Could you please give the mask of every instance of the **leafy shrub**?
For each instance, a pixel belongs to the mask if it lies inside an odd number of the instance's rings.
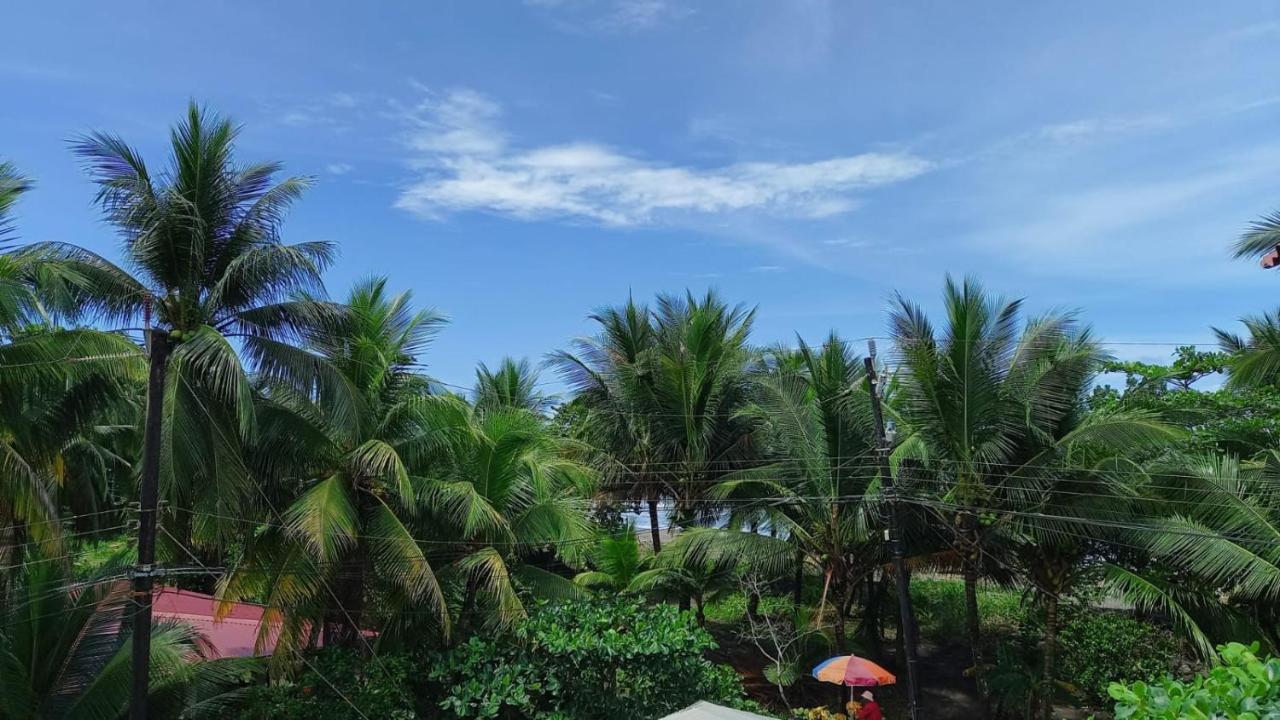
[[[1258,659],[1258,644],[1247,647],[1236,642],[1219,647],[1221,664],[1188,683],[1167,679],[1157,683],[1135,682],[1127,685],[1119,682],[1112,683],[1108,689],[1109,694],[1115,701],[1115,720],[1179,720],[1186,718],[1252,720],[1280,720],[1280,658]]]
[[[1128,682],[1160,678],[1170,672],[1179,654],[1178,644],[1170,633],[1152,625],[1139,622],[1125,615],[1103,612],[1084,612],[1074,615],[1059,631],[1059,678],[1074,685],[1088,701],[1097,706],[1106,705],[1108,684],[1113,681]]]
[[[343,649],[326,649],[313,654],[309,660],[310,666],[295,680],[257,688],[241,717],[251,720],[358,720],[362,717],[395,720],[411,720],[430,715],[419,715],[416,711],[410,680],[418,671],[414,659],[404,655],[384,654],[375,659],[366,659],[351,651]],[[360,708],[359,714],[352,706]]]
[[[451,718],[533,718],[537,720],[592,720],[607,718],[657,718],[701,699],[741,705],[742,692],[736,673],[729,667],[715,665],[702,656],[716,645],[709,634],[697,626],[690,615],[668,605],[649,607],[618,599],[543,605],[511,635],[475,639],[429,658],[431,695],[440,699],[436,704]]]
[[[966,617],[963,580],[914,577],[911,583],[911,592],[918,622],[924,634],[935,637],[953,637],[957,630],[965,627]],[[1028,614],[1023,605],[1020,592],[981,584],[978,589],[978,601],[983,631],[989,633],[1006,634],[1014,631],[1026,622]]]

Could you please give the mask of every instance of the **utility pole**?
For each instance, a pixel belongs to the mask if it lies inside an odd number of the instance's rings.
[[[170,335],[163,330],[147,329],[149,372],[139,499],[138,556],[133,574],[132,671],[132,681],[129,717],[133,720],[146,720],[148,713],[150,643],[151,639],[155,549],[158,502],[159,461],[165,376],[170,347]]]
[[[922,720],[922,710],[919,698],[917,644],[918,638],[902,542],[899,513],[900,502],[891,471],[889,459],[890,448],[886,433],[881,403],[881,390],[875,367],[876,348],[874,340],[868,340],[869,353],[864,362],[867,378],[870,385],[871,404],[876,434],[876,454],[884,493],[890,508],[887,534],[894,566],[903,633],[908,692],[908,707],[910,720]]]

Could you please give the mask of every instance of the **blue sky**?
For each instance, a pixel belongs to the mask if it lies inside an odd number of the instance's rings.
[[[895,289],[935,307],[944,273],[976,273],[994,290],[1027,298],[1030,308],[1078,307],[1103,337],[1128,344],[1208,340],[1208,327],[1275,305],[1277,277],[1229,257],[1227,246],[1251,219],[1280,205],[1280,7],[1272,2],[1077,3],[568,0],[350,3],[316,0],[259,2],[20,3],[6,9],[6,39],[0,55],[0,157],[13,161],[39,184],[19,209],[19,230],[27,240],[68,240],[110,253],[115,241],[91,208],[92,191],[65,141],[92,128],[119,133],[158,163],[168,127],[192,97],[243,122],[242,160],[276,159],[318,183],[287,220],[287,239],[338,241],[343,253],[328,282],[335,296],[355,279],[377,272],[453,319],[426,359],[433,373],[447,382],[470,385],[474,365],[510,355],[538,358],[591,329],[585,315],[597,306],[658,292],[717,287],[728,299],[758,305],[757,341],[816,338],[833,328],[850,337],[884,334],[886,304]],[[1165,347],[1119,344],[1123,357],[1161,358]]]

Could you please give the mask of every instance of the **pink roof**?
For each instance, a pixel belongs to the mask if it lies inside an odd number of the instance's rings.
[[[235,603],[227,616],[220,620],[216,620],[218,601],[211,595],[169,587],[157,589],[154,598],[153,613],[155,617],[181,621],[194,627],[211,644],[215,657],[246,657],[255,655],[254,648],[265,606],[249,603]],[[274,634],[266,642],[263,655],[270,655],[274,649],[275,639]]]

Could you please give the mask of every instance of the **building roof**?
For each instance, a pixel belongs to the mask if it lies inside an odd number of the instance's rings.
[[[265,610],[264,606],[250,603],[232,603],[230,611],[223,619],[217,619],[218,601],[211,595],[169,587],[162,587],[154,594],[153,615],[158,618],[177,620],[192,626],[209,642],[215,657],[247,657],[255,655],[254,649],[260,624]],[[261,655],[270,655],[274,649],[275,639],[274,633],[268,640]]]
[[[700,701],[684,709],[661,720],[775,720],[766,716],[727,708],[704,701]]]

